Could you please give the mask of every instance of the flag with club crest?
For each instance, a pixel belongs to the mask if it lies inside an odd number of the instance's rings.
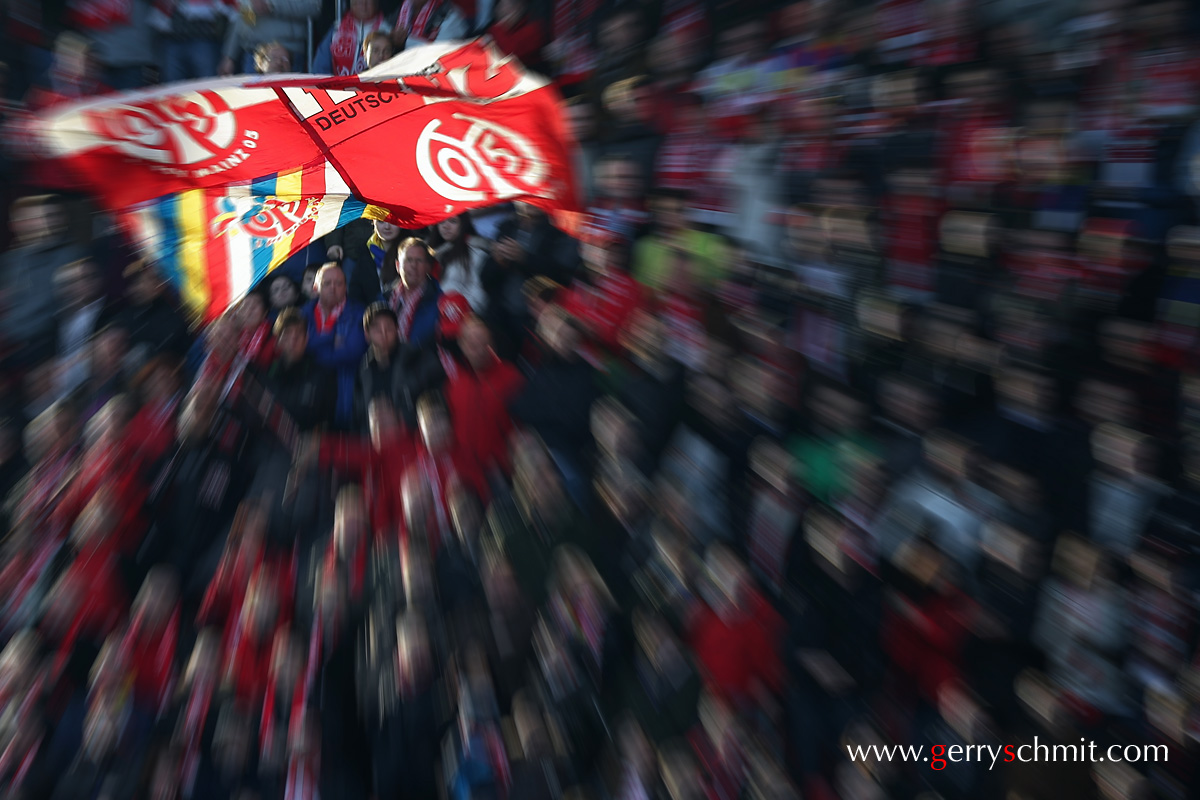
[[[43,157],[55,162],[115,211],[133,214],[140,239],[161,259],[191,307],[213,317],[291,253],[350,219],[371,215],[368,204],[387,210],[387,219],[406,228],[418,228],[470,210],[509,201],[523,201],[547,211],[560,226],[572,230],[580,208],[572,167],[572,147],[558,94],[546,78],[529,72],[486,39],[426,45],[409,50],[361,75],[342,77],[299,75],[249,76],[155,87],[135,93],[100,97],[52,109],[36,119],[33,128]]]

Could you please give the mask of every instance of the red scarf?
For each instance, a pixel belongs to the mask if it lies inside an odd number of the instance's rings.
[[[234,551],[227,551],[223,557],[217,572],[208,587],[197,615],[197,625],[223,624],[232,610],[241,607],[245,590],[254,572],[263,560],[264,552],[261,548],[253,552],[239,545]]]
[[[423,284],[414,290],[405,291],[403,285],[398,286],[395,291],[393,303],[398,313],[398,326],[400,334],[405,341],[409,338],[416,310],[420,303],[426,286]]]
[[[136,618],[127,632],[122,647],[130,656],[129,663],[134,673],[135,695],[143,706],[154,709],[156,714],[161,714],[165,709],[172,690],[174,657],[179,635],[180,612],[178,606],[172,613],[168,623],[162,631],[143,632],[144,625],[141,617]]]
[[[241,351],[243,358],[259,367],[265,368],[270,365],[274,355],[274,342],[269,321],[264,321],[252,331],[243,333],[241,339]]]
[[[339,76],[348,76],[363,72],[367,67],[363,50],[363,44],[367,36],[379,30],[384,24],[383,14],[377,14],[375,18],[364,22],[357,19],[350,13],[346,13],[334,32],[330,44],[333,74]]]
[[[327,316],[319,302],[314,306],[314,319],[318,333],[323,334],[329,333],[337,322],[341,314],[345,307],[345,300],[335,307]]]
[[[81,552],[61,580],[79,585],[82,598],[67,632],[61,641],[50,671],[51,681],[57,680],[65,670],[76,642],[84,635],[98,642],[114,630],[127,611],[128,604],[116,575],[115,552],[111,546],[103,543]]]
[[[440,22],[430,30],[430,21],[435,12],[441,5],[444,0],[428,0],[413,20],[413,0],[405,0],[400,10],[397,21],[397,28],[407,29],[409,38],[414,38],[430,41],[436,38],[440,24]]]
[[[72,0],[68,4],[68,18],[74,26],[93,31],[104,30],[113,26],[129,24],[133,9],[133,0]]]
[[[421,469],[428,477],[431,487],[434,520],[436,529],[429,537],[430,554],[436,554],[441,539],[451,533],[449,512],[446,493],[458,471],[451,454],[447,452],[435,455],[422,447],[418,456]]]

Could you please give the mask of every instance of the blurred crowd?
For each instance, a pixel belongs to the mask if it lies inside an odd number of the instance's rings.
[[[1027,800],[1196,798],[1200,789],[1200,657],[1197,614],[1200,532],[1200,124],[1196,9],[1177,0],[784,2],[556,0],[408,0],[397,9],[351,0],[339,20],[327,0],[72,0],[63,7],[13,0],[3,5],[6,115],[155,81],[302,67],[307,19],[319,21],[314,70],[353,74],[416,42],[488,32],[501,48],[555,78],[566,97],[589,214],[576,239],[523,203],[461,215],[419,232],[361,219],[308,248],[205,328],[184,314],[173,287],[112,219],[9,141],[2,158],[7,247],[0,262],[0,797],[33,800],[383,798],[665,800],[937,798]],[[1041,742],[1166,745],[1169,760],[1145,764],[952,764],[945,770],[849,761],[847,745],[1018,744]]]

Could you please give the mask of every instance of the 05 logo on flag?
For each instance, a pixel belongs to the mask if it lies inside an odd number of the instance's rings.
[[[130,156],[162,164],[189,166],[212,160],[219,160],[233,150],[237,136],[237,117],[219,93],[212,91],[202,91],[166,98],[153,102],[120,105],[89,115],[97,134],[112,140],[115,146]]]
[[[505,200],[522,195],[549,196],[546,187],[548,172],[546,163],[529,139],[502,125],[468,115],[455,113],[449,120],[437,119],[430,121],[421,132],[416,142],[416,162],[418,170],[430,188],[449,201],[456,203],[479,203],[491,198]]]

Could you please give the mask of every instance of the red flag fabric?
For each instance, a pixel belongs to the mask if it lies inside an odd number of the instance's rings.
[[[469,209],[519,199],[558,214],[560,224],[570,225],[578,208],[569,139],[558,94],[546,78],[526,71],[515,59],[500,53],[488,39],[416,47],[361,75],[340,78],[293,75],[241,78],[168,85],[127,95],[101,97],[48,110],[38,121],[43,154],[97,193],[105,205],[118,210],[187,190],[248,186],[278,173],[332,166],[357,198],[389,209],[397,223],[409,228],[431,224]]]

